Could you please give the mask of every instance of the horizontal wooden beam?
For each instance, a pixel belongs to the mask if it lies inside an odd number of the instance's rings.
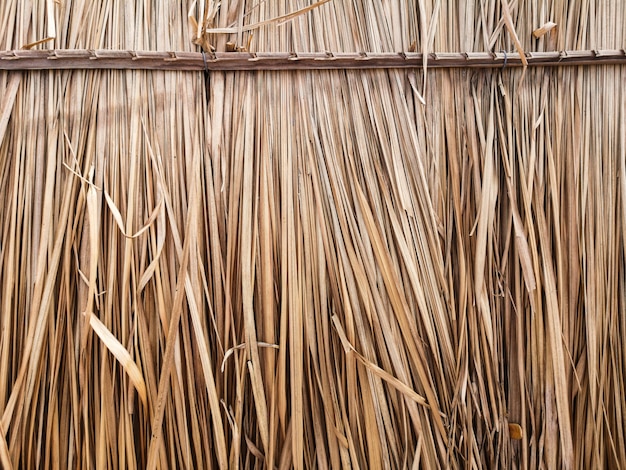
[[[275,70],[356,69],[416,68],[424,66],[424,55],[420,53],[258,53],[236,52],[213,53],[104,50],[64,50],[22,50],[0,51],[0,70],[52,70],[75,69],[124,69],[202,71]],[[591,50],[577,51],[531,52],[525,54],[528,66],[554,67],[559,66],[626,64],[626,51],[621,50]],[[522,62],[517,52],[488,52],[464,53],[428,53],[426,63],[429,68],[488,68],[521,67]]]

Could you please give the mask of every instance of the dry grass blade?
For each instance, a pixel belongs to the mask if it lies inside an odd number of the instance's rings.
[[[508,0],[502,0],[503,19],[507,29],[512,38],[514,44],[519,54],[523,64],[526,66],[527,62],[524,49],[522,46],[514,26],[508,2]]]
[[[314,9],[329,2],[330,0],[321,0],[315,3],[287,14],[282,15],[266,20],[239,27],[219,28],[208,28],[204,30],[204,34],[233,34],[241,32],[247,32],[252,31],[266,25],[276,24],[277,26],[281,26],[294,19],[309,12]]]
[[[147,404],[147,397],[146,386],[141,372],[138,366],[132,359],[131,355],[99,319],[90,312],[87,315],[89,319],[89,323],[93,330],[103,342],[107,348],[120,363],[128,375],[139,395],[145,407]]]
[[[12,470],[13,468],[10,455],[8,446],[5,438],[5,434],[0,425],[0,462],[2,465],[2,467],[8,470]]]
[[[15,73],[10,75],[10,78],[3,93],[3,97],[0,103],[0,144],[2,144],[8,123],[16,97],[19,85],[21,81],[21,74]]]
[[[357,359],[361,363],[375,374],[384,380],[397,390],[422,405],[428,406],[426,399],[417,393],[405,384],[384,370],[369,361],[356,351],[347,338],[336,316],[332,316],[332,321],[338,333],[346,354],[353,354]]]

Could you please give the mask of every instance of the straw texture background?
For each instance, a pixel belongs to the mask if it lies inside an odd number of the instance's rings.
[[[626,461],[626,257],[626,69],[617,66],[514,70],[239,72],[53,71],[0,74],[0,463],[2,468],[623,468]],[[623,1],[502,0],[330,0],[282,26],[272,24],[228,35],[203,33],[203,29],[250,25],[310,6],[308,0],[137,1],[5,0],[0,3],[0,50],[16,49],[46,38],[54,38],[34,47],[198,51],[198,44],[226,51],[227,41],[254,51],[475,51],[625,48],[626,6]],[[550,20],[558,25],[551,33],[537,40],[531,32]]]

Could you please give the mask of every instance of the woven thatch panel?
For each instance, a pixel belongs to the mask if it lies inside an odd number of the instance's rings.
[[[517,69],[266,71],[255,72],[71,71],[0,72],[0,466],[4,468],[599,468],[624,466],[626,406],[626,68],[616,65]],[[502,1],[338,0],[310,4],[305,1],[164,1],[4,0],[0,5],[0,51],[29,47],[188,51],[244,47],[253,51],[518,51],[622,49],[626,46],[626,7],[623,2],[518,0],[509,5]],[[284,25],[259,23],[310,7]],[[551,21],[544,36],[535,39],[533,31]]]

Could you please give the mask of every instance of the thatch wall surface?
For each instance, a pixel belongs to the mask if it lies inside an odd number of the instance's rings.
[[[0,72],[0,466],[8,468],[622,468],[626,461],[626,255],[626,68],[618,65],[544,68],[256,72],[68,71]],[[388,0],[324,2],[283,25],[272,23],[227,34],[205,30],[253,25],[312,5],[308,0],[220,1],[4,0],[0,5],[0,51],[23,48],[188,51],[244,47],[251,51],[448,52],[625,49],[626,5],[623,1],[552,0],[480,1]],[[556,26],[538,40],[531,33],[551,20]]]

